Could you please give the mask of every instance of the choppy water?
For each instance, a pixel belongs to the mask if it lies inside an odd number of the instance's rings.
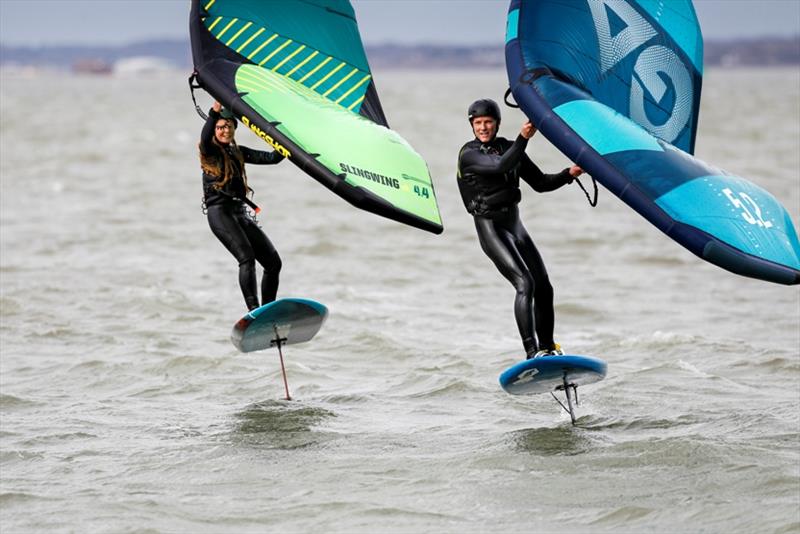
[[[195,146],[202,122],[193,112],[183,72],[144,80],[2,74],[0,89],[0,313],[0,529],[4,532],[500,532],[800,532],[800,291],[739,277],[702,262],[677,246],[605,191],[594,210],[575,186],[542,196],[525,190],[522,217],[544,256],[556,289],[557,338],[569,351],[603,356],[610,365],[606,381],[583,388],[578,428],[549,396],[509,397],[496,385],[499,372],[521,356],[512,310],[513,290],[482,254],[455,187],[456,151],[470,135],[464,109],[474,98],[502,95],[503,71],[376,74],[389,122],[430,162],[447,231],[437,237],[355,210],[288,164],[250,170],[266,229],[284,259],[280,296],[306,296],[328,304],[332,315],[314,342],[287,349],[289,383],[296,401],[284,402],[276,353],[238,354],[227,338],[243,308],[233,260],[211,234],[200,210],[200,178]],[[775,194],[800,222],[800,74],[797,70],[711,71],[706,76],[697,155],[751,179]],[[548,171],[568,163],[538,135],[527,151]],[[513,137],[523,117],[508,110],[501,131]],[[258,148],[258,140],[240,131],[239,142]]]

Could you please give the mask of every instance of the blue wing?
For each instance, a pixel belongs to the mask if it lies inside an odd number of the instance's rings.
[[[702,81],[702,35],[690,0],[512,0],[509,10],[506,40],[506,64],[510,86],[518,104],[544,135],[567,156],[664,233],[701,258],[737,274],[784,284],[800,284],[800,241],[787,211],[771,194],[748,181],[704,163],[693,156]]]

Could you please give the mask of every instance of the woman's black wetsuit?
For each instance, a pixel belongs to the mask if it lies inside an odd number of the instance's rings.
[[[506,138],[496,138],[485,144],[476,139],[465,144],[460,151],[458,167],[458,185],[467,211],[473,215],[481,246],[504,277],[514,285],[516,292],[514,307],[516,321],[527,355],[531,357],[537,350],[554,348],[553,332],[554,328],[553,289],[540,254],[521,221],[517,205],[521,198],[519,183],[520,177],[538,192],[552,191],[574,180],[567,169],[557,174],[544,174],[524,152],[528,140],[520,135],[513,143]]]
[[[264,268],[261,286],[261,303],[265,304],[275,300],[279,281],[279,275],[282,264],[280,257],[270,240],[248,213],[244,201],[247,193],[239,162],[233,153],[233,148],[229,145],[223,148],[213,142],[216,124],[221,115],[212,109],[201,133],[200,149],[204,156],[222,159],[221,150],[226,150],[233,165],[234,174],[229,182],[221,189],[215,189],[214,184],[220,181],[220,177],[203,172],[203,182],[204,198],[209,226],[214,234],[239,262],[239,284],[249,311],[259,306],[255,260]],[[257,151],[239,145],[245,163],[260,164],[276,164],[285,158],[276,152]]]

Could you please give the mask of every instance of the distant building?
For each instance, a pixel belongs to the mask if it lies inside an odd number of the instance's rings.
[[[153,56],[137,56],[119,60],[114,65],[114,73],[117,75],[145,75],[156,74],[174,69],[173,64],[165,59]]]
[[[100,59],[92,58],[84,58],[76,61],[72,64],[72,72],[80,74],[103,75],[109,75],[113,72],[113,68],[111,64]]]

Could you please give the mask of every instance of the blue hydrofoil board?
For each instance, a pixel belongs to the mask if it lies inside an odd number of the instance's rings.
[[[249,352],[267,349],[277,345],[284,345],[300,343],[311,340],[318,332],[327,318],[328,310],[326,306],[312,300],[296,298],[284,298],[264,305],[249,312],[234,325],[231,335],[231,340],[238,350],[245,352]]]
[[[570,414],[573,424],[575,423],[575,413],[573,399],[577,405],[577,386],[593,383],[601,380],[605,377],[607,370],[607,364],[602,360],[593,357],[573,355],[560,355],[556,356],[546,356],[525,360],[514,365],[504,371],[500,376],[499,381],[502,388],[507,392],[515,395],[549,393],[560,390],[565,392],[567,400],[567,407],[553,395],[566,411]]]

